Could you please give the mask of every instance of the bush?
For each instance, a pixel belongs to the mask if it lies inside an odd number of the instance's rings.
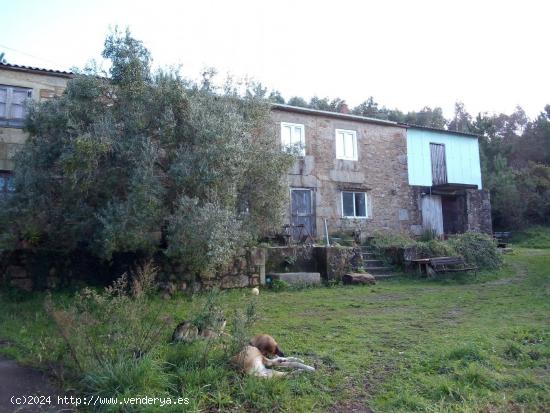
[[[468,263],[473,264],[477,266],[481,269],[494,269],[499,268],[502,264],[502,257],[498,252],[494,240],[489,236],[485,234],[470,232],[467,233],[456,235],[450,238],[448,242],[464,259]]]
[[[286,282],[282,280],[274,279],[271,284],[271,289],[274,291],[284,291],[289,289],[290,285]]]
[[[0,249],[12,250],[28,244],[37,250],[83,251],[105,261],[120,253],[140,253],[148,257],[160,256],[165,252],[190,274],[209,273],[231,260],[233,253],[280,224],[288,193],[286,182],[282,178],[296,158],[280,150],[271,123],[269,102],[251,84],[237,85],[228,80],[222,89],[213,85],[214,71],[205,71],[202,83],[185,80],[172,70],[152,72],[149,51],[129,34],[116,32],[106,38],[103,56],[111,62],[108,75],[90,67],[70,80],[63,95],[55,99],[30,104],[25,127],[30,136],[15,156],[15,191],[13,196],[0,200]]]
[[[104,290],[99,291],[86,287],[77,294],[73,304],[63,308],[56,308],[48,295],[44,304],[46,310],[56,324],[58,330],[66,345],[70,356],[69,367],[81,373],[94,371],[99,368],[119,366],[129,361],[143,357],[154,352],[162,341],[166,341],[167,337],[161,333],[167,328],[169,318],[161,317],[159,309],[152,305],[149,300],[149,295],[153,291],[156,268],[148,263],[139,268],[129,276],[125,274]]]
[[[376,231],[372,233],[372,238],[369,243],[374,247],[380,249],[397,247],[401,247],[414,246],[417,242],[407,234],[403,233],[393,232],[388,232]]]
[[[446,241],[434,239],[424,242],[419,242],[416,244],[417,250],[417,255],[422,258],[436,257],[449,256],[453,256],[458,255],[456,249]]]
[[[432,235],[428,232],[424,234],[422,241],[416,241],[406,234],[386,232],[375,232],[370,244],[379,250],[387,251],[391,249],[396,249],[408,247],[415,247],[417,257],[424,258],[461,255],[467,263],[476,265],[479,269],[496,269],[502,265],[502,259],[492,238],[485,234],[470,232],[453,236],[447,240],[432,239]]]

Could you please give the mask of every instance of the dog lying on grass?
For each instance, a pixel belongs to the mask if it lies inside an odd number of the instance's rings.
[[[267,367],[276,367],[297,369],[291,373],[304,371],[315,371],[315,368],[304,364],[302,360],[292,357],[284,357],[273,337],[266,334],[262,334],[252,338],[249,343],[244,349],[231,359],[232,363],[242,369],[246,374],[262,378],[282,377],[291,374],[288,372],[281,372]],[[268,356],[277,356],[273,358],[268,358]]]

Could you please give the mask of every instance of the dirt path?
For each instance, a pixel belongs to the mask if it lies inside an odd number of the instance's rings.
[[[69,406],[59,405],[56,398],[62,393],[53,386],[44,373],[39,370],[22,366],[11,360],[0,357],[0,413],[55,412],[75,412]],[[42,401],[44,405],[31,405],[29,404],[21,405],[14,404],[17,398],[24,396],[39,396],[32,399],[38,401]],[[46,396],[50,396],[50,403],[47,402]]]
[[[512,266],[514,268],[515,274],[513,277],[499,279],[494,281],[487,282],[485,285],[504,285],[519,282],[525,278],[526,278],[528,274],[527,269],[525,266],[517,263],[513,263]]]

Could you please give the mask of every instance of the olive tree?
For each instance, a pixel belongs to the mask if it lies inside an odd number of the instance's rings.
[[[193,271],[211,270],[223,264],[237,250],[279,223],[286,193],[283,178],[293,159],[279,149],[269,117],[270,103],[249,88],[244,94],[228,83],[221,90],[212,86],[212,73],[208,72],[201,84],[185,80],[174,71],[152,71],[150,52],[128,33],[114,32],[106,38],[103,57],[110,60],[111,66],[105,75],[91,68],[78,73],[59,98],[30,106],[26,127],[29,137],[16,157],[15,194],[4,202],[1,219],[4,248],[13,248],[22,243],[37,249],[44,248],[68,251],[83,248],[104,259],[109,259],[114,252],[139,251],[151,255],[161,251]]]

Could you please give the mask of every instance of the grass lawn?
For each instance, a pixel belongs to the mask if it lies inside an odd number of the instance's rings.
[[[506,256],[506,266],[498,272],[435,281],[403,278],[380,282],[376,286],[319,288],[280,292],[263,291],[257,298],[257,310],[260,317],[250,333],[266,332],[274,336],[285,354],[299,357],[318,368],[315,373],[267,381],[242,376],[227,366],[228,355],[215,345],[209,349],[207,361],[196,356],[205,352],[203,343],[170,345],[164,343],[156,353],[130,365],[112,366],[83,378],[70,378],[64,383],[83,392],[131,396],[164,394],[191,398],[190,411],[266,411],[311,412],[315,411],[434,412],[517,412],[550,411],[550,250],[515,248],[514,254]],[[4,293],[0,298],[0,338],[9,341],[0,347],[0,351],[24,363],[45,366],[62,363],[68,358],[63,343],[42,310],[43,295],[38,294],[24,300],[15,300]],[[182,298],[165,301],[156,298],[150,303],[177,320],[188,317],[190,309],[195,308],[204,297]],[[245,290],[222,293],[222,301],[227,312],[252,298]],[[53,297],[58,303],[72,300],[69,294],[58,294]],[[166,330],[166,342],[172,332]]]

